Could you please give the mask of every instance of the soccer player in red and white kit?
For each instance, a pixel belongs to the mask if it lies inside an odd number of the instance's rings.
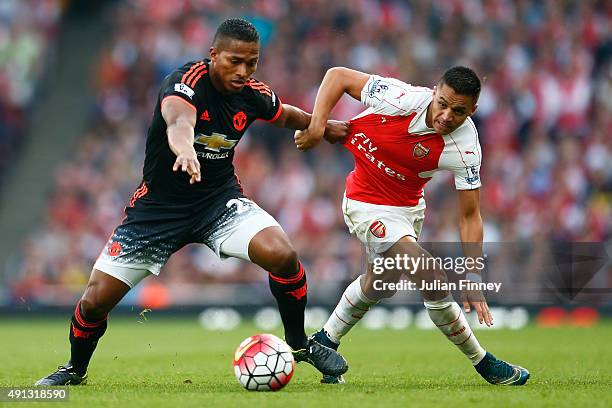
[[[476,128],[470,116],[476,111],[481,85],[477,75],[467,67],[454,67],[448,70],[433,89],[413,86],[396,79],[377,76],[341,67],[329,69],[319,88],[311,122],[306,130],[295,132],[295,143],[302,151],[314,147],[322,138],[329,113],[345,92],[368,107],[350,122],[349,134],[342,144],[354,155],[355,169],[348,175],[343,206],[344,219],[350,231],[364,244],[368,257],[368,270],[348,286],[326,324],[315,336],[316,340],[337,350],[342,337],[381,299],[393,296],[395,289],[383,284],[397,282],[404,272],[421,292],[425,306],[432,321],[449,340],[464,353],[482,377],[492,384],[509,385],[524,385],[529,377],[528,370],[496,358],[479,344],[460,308],[447,289],[431,289],[431,282],[447,283],[447,275],[436,262],[423,263],[428,267],[409,271],[397,265],[381,274],[373,268],[379,259],[404,259],[408,257],[432,257],[417,242],[424,218],[425,205],[423,187],[439,169],[453,172],[458,195],[460,235],[466,257],[476,258],[482,255],[483,226],[480,211],[480,182],[479,171],[482,157]],[[493,325],[493,319],[486,301],[478,289],[462,292],[465,311],[475,308],[480,324]],[[465,278],[473,282],[482,282],[479,270],[472,267]],[[334,383],[343,382],[342,376],[324,376],[323,382]]]

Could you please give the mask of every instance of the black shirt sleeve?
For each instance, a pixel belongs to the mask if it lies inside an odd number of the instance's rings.
[[[264,83],[253,79],[252,79],[247,82],[247,86],[251,88],[253,92],[253,96],[255,99],[255,105],[257,109],[257,119],[268,121],[274,121],[279,117],[282,111],[282,103],[280,99],[270,87]]]
[[[169,74],[162,82],[160,93],[160,102],[166,98],[171,96],[180,98],[192,106],[197,110],[199,103],[199,98],[195,89],[195,85],[200,76],[206,73],[206,65],[201,61],[189,63]]]

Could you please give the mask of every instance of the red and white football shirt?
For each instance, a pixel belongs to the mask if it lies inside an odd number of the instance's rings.
[[[350,132],[344,145],[355,157],[355,168],[347,178],[346,196],[351,199],[373,204],[395,206],[415,206],[423,196],[423,188],[437,170],[451,170],[454,174],[456,190],[476,189],[481,186],[480,178],[481,150],[475,125],[469,116],[462,125],[450,134],[442,136],[426,126],[425,120],[428,105],[432,100],[432,89],[412,86],[396,79],[372,75],[361,92],[361,102],[369,108],[350,121]]]

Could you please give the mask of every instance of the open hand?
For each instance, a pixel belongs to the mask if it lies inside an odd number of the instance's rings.
[[[471,305],[476,310],[479,323],[482,324],[483,322],[489,327],[493,325],[493,317],[490,311],[486,300],[481,290],[464,290],[461,295],[463,303],[464,308],[466,313],[471,313]]]
[[[173,171],[178,171],[179,169],[183,172],[186,172],[190,177],[190,184],[201,181],[200,163],[197,158],[197,155],[194,149],[189,150],[191,151],[182,152],[178,155],[173,166]]]

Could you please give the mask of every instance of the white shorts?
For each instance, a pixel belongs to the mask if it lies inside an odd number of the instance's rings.
[[[377,255],[385,252],[400,239],[405,236],[411,236],[418,240],[423,224],[426,206],[423,197],[416,206],[410,207],[389,206],[372,204],[354,200],[347,198],[345,193],[342,206],[345,222],[350,232],[358,238],[365,246],[369,262]]]
[[[126,250],[129,243],[137,241],[128,236],[120,254],[113,253],[113,245],[117,248],[116,242],[125,234],[115,230],[93,267],[124,282],[131,288],[135,286],[143,279],[151,274],[158,275],[161,269],[171,255],[187,243],[203,243],[213,250],[221,258],[234,257],[249,261],[248,249],[251,239],[259,232],[268,227],[280,227],[279,223],[270,215],[251,200],[244,198],[234,198],[225,203],[228,210],[214,222],[212,228],[207,229],[206,233],[198,235],[186,242],[173,243],[172,239],[166,238],[157,242],[149,240],[147,247],[135,245],[132,252]]]

